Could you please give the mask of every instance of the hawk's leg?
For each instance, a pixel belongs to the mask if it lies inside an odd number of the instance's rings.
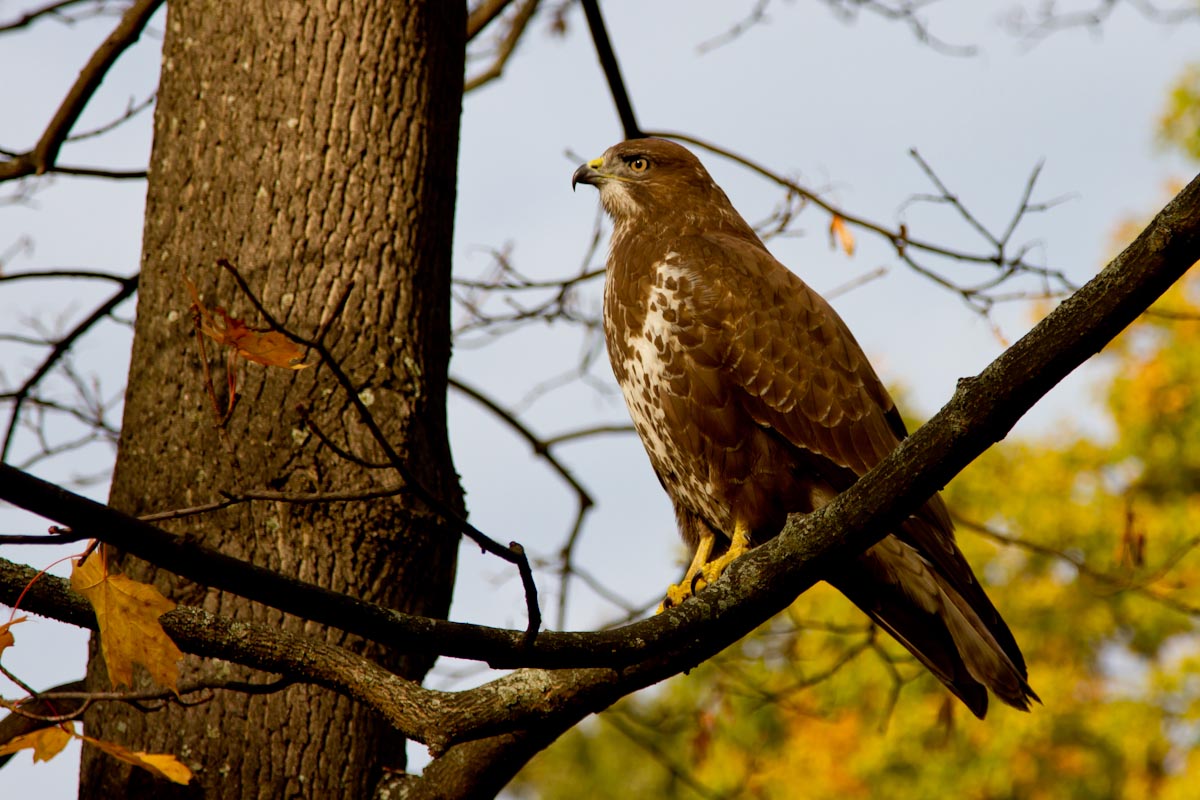
[[[702,569],[700,577],[707,586],[713,584],[731,563],[750,549],[750,532],[745,523],[739,520],[735,524],[734,536],[727,551],[719,557],[705,564]]]
[[[750,533],[747,526],[740,521],[736,523],[733,539],[725,553],[709,562],[716,535],[707,529],[702,533],[693,560],[680,584],[669,586],[666,597],[660,605],[656,613],[680,604],[689,597],[693,596],[697,589],[714,583],[731,563],[750,549]]]
[[[705,526],[701,533],[697,548],[691,563],[680,583],[668,587],[665,598],[659,606],[655,613],[660,613],[666,609],[677,606],[694,593],[694,584],[697,578],[701,577],[704,568],[711,554],[715,539],[715,534]]]

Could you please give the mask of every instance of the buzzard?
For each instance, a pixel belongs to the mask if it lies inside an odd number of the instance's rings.
[[[774,258],[691,151],[666,140],[648,138],[621,142],[575,171],[571,182],[594,185],[613,224],[604,296],[604,331],[612,367],[650,461],[674,506],[680,533],[695,555],[680,584],[669,587],[663,608],[683,602],[700,586],[713,583],[732,559],[779,532],[789,513],[806,513],[829,502],[895,448],[907,433],[897,408],[845,323],[822,297]],[[1005,703],[1026,711],[1034,699],[1021,650],[957,547],[947,508],[937,495],[869,551],[834,568],[825,578],[910,651],[981,719],[986,715],[989,690]]]

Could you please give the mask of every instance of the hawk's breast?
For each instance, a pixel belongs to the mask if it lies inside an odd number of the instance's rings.
[[[690,270],[673,262],[671,253],[653,265],[653,273],[642,280],[610,273],[605,292],[605,333],[613,368],[633,421],[654,468],[673,501],[704,517],[721,530],[730,510],[715,497],[712,472],[718,459],[712,445],[695,425],[698,399],[692,389],[695,379],[694,348],[705,344],[697,338],[693,292],[697,284]]]

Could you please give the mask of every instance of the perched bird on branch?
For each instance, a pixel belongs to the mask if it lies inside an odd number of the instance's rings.
[[[691,151],[661,138],[621,142],[575,171],[571,182],[594,185],[613,224],[604,298],[604,331],[612,367],[654,469],[673,503],[681,535],[695,555],[680,584],[669,587],[663,607],[677,605],[717,578],[733,559],[779,532],[789,513],[807,513],[829,502],[893,450],[907,433],[896,406],[844,322],[824,299],[775,259]],[[1034,699],[1021,650],[956,545],[951,519],[937,494],[875,546],[823,576],[908,649],[981,719],[986,714],[989,690],[1007,704],[1026,711]]]

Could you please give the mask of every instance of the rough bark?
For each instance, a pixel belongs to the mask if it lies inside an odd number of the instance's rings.
[[[111,505],[135,515],[215,499],[222,488],[267,488],[303,492],[345,490],[396,477],[346,462],[302,428],[295,408],[301,404],[333,439],[375,461],[380,456],[327,372],[244,367],[239,403],[227,425],[219,430],[205,386],[182,274],[190,275],[209,305],[221,305],[254,325],[253,309],[215,262],[230,259],[277,317],[304,334],[313,335],[353,286],[324,338],[424,487],[457,510],[462,502],[445,435],[444,399],[449,348],[449,272],[463,59],[464,3],[440,0],[235,4],[181,0],[169,5],[150,174],[138,317]],[[80,797],[366,797],[386,770],[403,767],[403,741],[382,719],[348,699],[309,685],[264,698],[222,693],[205,706],[148,714],[114,704],[98,704],[84,719],[89,733],[138,750],[175,753],[198,774],[193,787],[175,787],[85,748]],[[423,615],[445,616],[449,602],[458,539],[418,502],[401,497],[329,507],[258,503],[164,526],[248,561],[389,607]],[[179,601],[219,614],[274,625],[368,652],[407,677],[422,676],[431,658],[396,656],[337,631],[330,631],[125,558],[121,568]],[[239,674],[230,664],[188,660],[184,679]],[[87,681],[98,690],[108,688],[102,660],[94,646]],[[223,384],[224,364],[210,349],[216,384]]]

